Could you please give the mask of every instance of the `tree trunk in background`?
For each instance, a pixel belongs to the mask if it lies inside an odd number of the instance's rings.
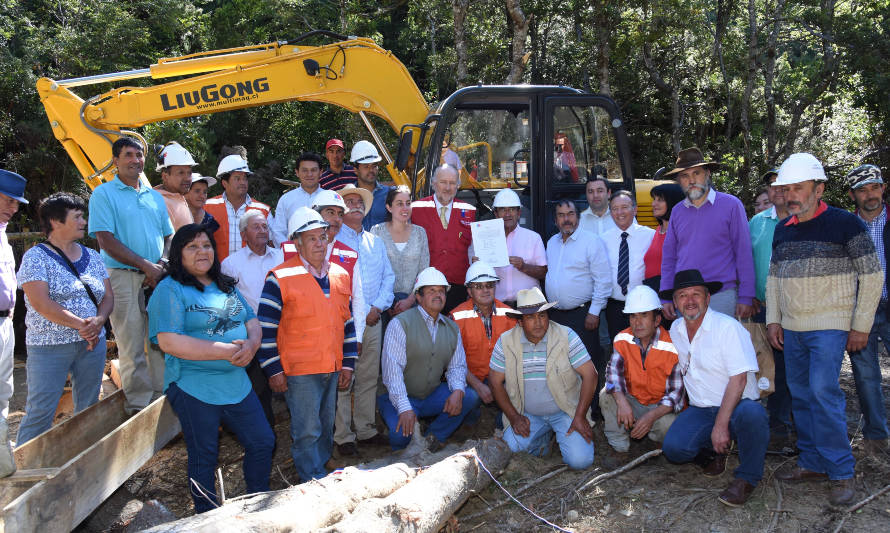
[[[597,42],[596,57],[596,68],[599,78],[599,92],[603,94],[611,96],[610,75],[611,40],[616,22],[612,19],[610,10],[616,8],[607,0],[593,3],[594,15],[594,28]]]
[[[756,4],[755,0],[748,0],[748,14],[749,34],[745,88],[741,102],[740,117],[740,125],[743,136],[743,152],[742,165],[738,172],[739,177],[746,186],[744,190],[750,190],[751,168],[758,164],[752,161],[751,132],[749,117],[752,96],[757,74],[758,44],[758,34]]]
[[[680,117],[680,107],[679,94],[677,88],[667,83],[660,74],[651,57],[651,47],[648,43],[644,43],[642,49],[642,58],[653,82],[659,90],[670,98],[672,118],[671,117],[672,141],[672,146],[675,153],[680,151],[681,122]]]
[[[505,0],[505,5],[512,28],[511,67],[505,83],[509,85],[520,83],[523,75],[528,58],[525,51],[525,45],[528,34],[531,17],[526,17],[521,8],[519,0]]]
[[[458,88],[462,87],[466,85],[467,71],[467,44],[465,30],[465,25],[466,17],[470,0],[452,0],[452,6],[454,21],[455,43],[455,48],[457,56],[456,83]]]

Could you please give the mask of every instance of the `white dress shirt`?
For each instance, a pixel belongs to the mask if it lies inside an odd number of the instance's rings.
[[[323,188],[319,187],[312,193],[307,193],[301,186],[286,193],[279,198],[275,212],[274,220],[270,227],[272,238],[276,245],[279,246],[285,241],[289,240],[287,228],[289,219],[299,207],[307,207],[311,208],[316,197]]]
[[[264,255],[259,255],[253,252],[249,246],[245,246],[228,256],[221,264],[221,269],[223,273],[236,279],[236,286],[255,314],[268,272],[279,265],[284,261],[283,250],[266,246]]]
[[[601,235],[605,232],[616,227],[615,223],[608,208],[602,216],[596,215],[590,207],[581,212],[579,220],[579,225],[577,229],[587,231],[596,235]]]
[[[624,231],[616,226],[602,234],[601,237],[606,248],[611,269],[612,287],[611,298],[622,301],[626,300],[626,295],[622,294],[621,288],[617,282],[619,254],[623,231],[629,233],[627,238],[629,255],[629,282],[627,286],[627,292],[638,285],[642,284],[645,274],[644,256],[648,249],[655,234],[655,230],[634,222]]]
[[[548,302],[557,301],[556,308],[562,310],[571,310],[590,301],[588,314],[599,315],[612,291],[612,274],[605,246],[599,237],[586,231],[578,229],[564,242],[559,232],[548,240],[546,251],[548,266],[545,285]]]
[[[708,309],[691,343],[689,339],[685,319],[681,317],[673,322],[670,332],[671,339],[678,353],[678,362],[683,378],[684,385],[691,405],[698,407],[720,407],[730,377],[747,371],[747,381],[742,397],[753,400],[760,399],[755,374],[758,370],[756,355],[749,333],[740,322],[724,314]]]

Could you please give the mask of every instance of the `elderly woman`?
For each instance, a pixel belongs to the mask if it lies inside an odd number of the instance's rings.
[[[19,445],[50,429],[68,374],[71,374],[75,413],[97,402],[106,360],[106,345],[104,325],[113,306],[113,296],[105,265],[97,252],[76,242],[84,237],[86,205],[82,198],[61,191],[42,200],[38,208],[38,219],[47,237],[46,241],[31,248],[24,254],[17,276],[19,286],[24,290],[26,310],[27,384],[28,392],[25,415],[19,428],[17,439]]]
[[[208,213],[204,210],[204,206],[208,197],[208,191],[209,187],[214,185],[218,181],[213,177],[207,176],[203,176],[197,173],[192,173],[190,189],[184,196],[191,212],[195,223],[202,224],[208,227],[209,231],[213,233],[219,228],[219,224],[212,215]]]
[[[213,483],[218,454],[218,427],[222,424],[231,430],[245,449],[243,468],[248,493],[268,491],[274,443],[274,436],[245,370],[260,345],[261,329],[255,314],[235,287],[235,280],[222,273],[208,229],[204,225],[188,224],[178,230],[171,241],[168,274],[157,286],[149,302],[149,336],[165,353],[165,393],[180,421],[187,448],[189,485],[197,514],[219,506]]]
[[[387,211],[386,221],[371,228],[371,233],[382,239],[385,244],[389,260],[396,277],[393,289],[395,300],[389,311],[390,316],[394,316],[410,308],[414,303],[413,287],[417,275],[429,265],[430,256],[426,231],[421,227],[411,223],[411,199],[407,187],[399,186],[391,189],[387,196],[385,203]]]

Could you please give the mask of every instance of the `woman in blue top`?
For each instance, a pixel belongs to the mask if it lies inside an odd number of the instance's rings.
[[[28,392],[25,415],[18,430],[17,443],[22,444],[50,429],[69,372],[72,378],[75,413],[97,402],[106,360],[106,345],[104,325],[112,309],[114,301],[107,271],[98,252],[76,242],[84,236],[86,204],[82,199],[70,193],[60,192],[43,199],[38,208],[38,218],[48,240],[29,249],[23,256],[16,280],[25,293],[26,317],[26,344],[28,356],[26,366]]]
[[[171,241],[168,274],[156,287],[148,306],[150,339],[157,343],[165,354],[165,393],[180,421],[187,446],[189,485],[197,514],[218,507],[214,478],[218,455],[218,429],[221,423],[231,430],[245,449],[243,465],[247,493],[268,491],[274,444],[274,436],[245,370],[260,345],[261,329],[256,316],[235,287],[235,279],[222,274],[207,226],[189,223],[178,230]]]

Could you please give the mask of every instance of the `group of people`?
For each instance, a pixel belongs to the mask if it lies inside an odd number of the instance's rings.
[[[375,444],[403,449],[423,426],[435,451],[463,424],[475,424],[484,403],[494,408],[510,449],[542,455],[556,442],[566,464],[579,470],[594,462],[593,425],[601,417],[605,438],[620,458],[628,454],[632,440],[648,438],[661,444],[668,461],[700,463],[706,475],[720,475],[735,441],[740,463],[719,501],[731,506],[743,505],[761,479],[769,440],[797,435],[798,465],[777,474],[785,482],[829,480],[831,506],[852,501],[854,460],[846,431],[845,398],[837,380],[845,351],[850,354],[869,450],[885,450],[887,435],[877,344],[888,335],[886,271],[889,232],[881,170],[868,164],[847,175],[856,214],[825,205],[823,166],[810,154],[795,154],[762,177],[772,206],[749,220],[739,199],[714,189],[711,174],[720,167],[695,148],[680,151],[668,182],[651,190],[656,230],[636,223],[637,198],[599,176],[586,181],[587,210],[561,199],[552,207],[557,233],[547,240],[521,225],[522,202],[515,190],[503,189],[493,198],[492,213],[504,223],[509,263],[490,266],[476,257],[471,230],[477,208],[456,198],[461,178],[455,165],[444,162],[431,173],[432,196],[412,201],[408,189],[381,185],[377,179],[379,155],[372,142],[357,141],[346,164],[344,142],[332,138],[326,145],[327,170],[320,155],[304,152],[295,163],[300,186],[282,195],[275,210],[248,195],[251,172],[244,152],[223,157],[215,178],[194,173],[195,160],[183,146],[170,142],[158,156],[161,185],[151,189],[141,178],[145,155],[141,145],[123,136],[112,147],[116,178],[95,188],[87,206],[76,196],[60,192],[42,200],[37,214],[48,239],[27,251],[17,275],[5,232],[0,243],[0,310],[3,351],[0,392],[11,394],[11,313],[17,284],[27,296],[28,401],[17,439],[20,444],[48,429],[69,372],[77,411],[96,401],[104,365],[106,320],[114,331],[127,410],[134,413],[165,393],[180,420],[188,452],[189,485],[197,513],[217,505],[214,483],[220,424],[230,428],[245,448],[244,471],[248,492],[267,491],[275,440],[271,396],[282,393],[290,413],[291,455],[302,482],[325,476],[343,458]],[[0,170],[0,224],[5,224],[24,200],[25,179]],[[100,254],[78,243],[86,230],[99,241]],[[225,192],[208,200],[207,190],[218,181]],[[388,431],[378,434],[378,411]]]

